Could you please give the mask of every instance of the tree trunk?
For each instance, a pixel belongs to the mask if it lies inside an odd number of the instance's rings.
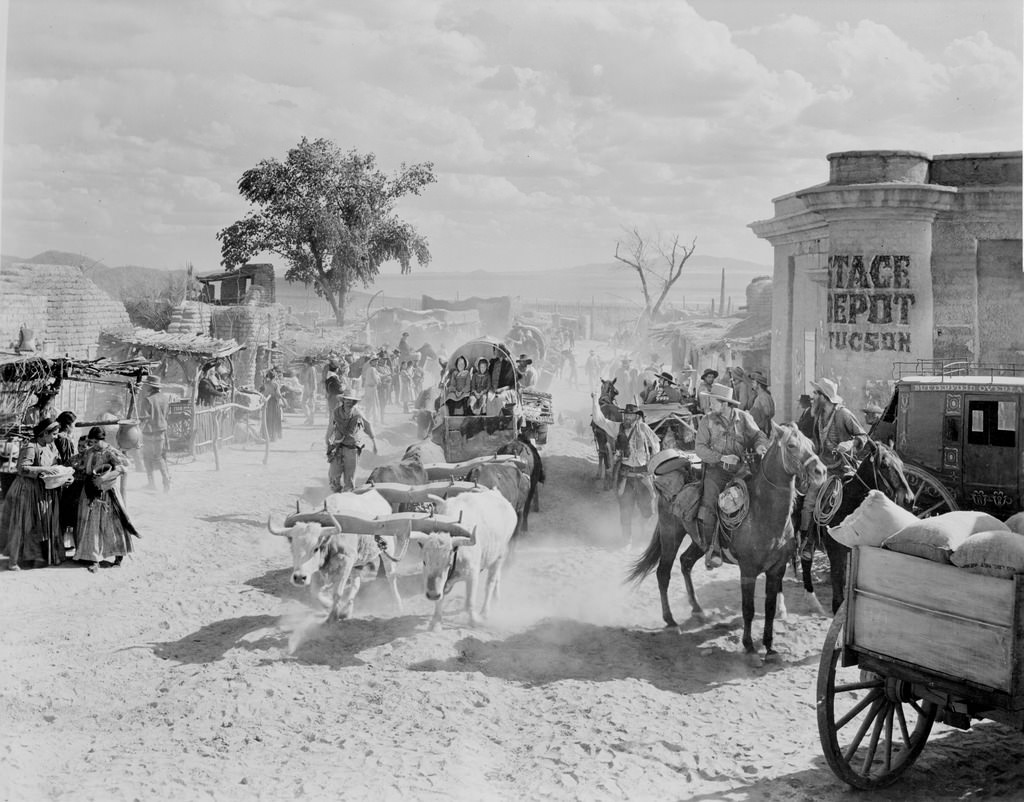
[[[341,328],[345,323],[345,311],[348,287],[343,284],[336,292],[337,301],[333,304],[337,325]],[[332,302],[335,300],[332,296]]]

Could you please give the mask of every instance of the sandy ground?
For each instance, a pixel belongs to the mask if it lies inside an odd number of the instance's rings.
[[[230,449],[215,473],[211,456],[173,465],[175,490],[169,495],[138,490],[145,480],[134,474],[128,504],[144,537],[126,565],[92,574],[77,566],[0,573],[0,798],[13,800],[290,799],[609,799],[839,800],[852,793],[833,776],[820,756],[813,690],[827,619],[810,613],[794,580],[785,581],[790,619],[777,627],[781,664],[751,665],[740,648],[738,570],[694,571],[699,597],[716,614],[712,624],[684,623],[681,632],[662,629],[655,578],[636,588],[622,584],[627,563],[645,544],[651,525],[630,552],[620,541],[613,497],[597,488],[592,440],[579,434],[587,393],[560,386],[555,399],[567,416],[543,451],[548,475],[539,512],[504,579],[502,599],[487,626],[470,629],[456,597],[440,632],[426,631],[432,605],[424,598],[414,562],[402,565],[405,611],[399,615],[376,582],[363,587],[353,621],[320,625],[306,604],[307,591],[290,586],[288,545],[265,530],[267,512],[292,510],[298,495],[317,500],[326,495],[322,427],[304,427],[292,416],[266,467],[258,450]],[[894,789],[871,798],[925,800],[940,798],[1024,797],[1024,738],[995,723],[981,723],[968,733],[937,726],[921,759]],[[382,458],[396,455],[416,436],[405,416],[393,413],[382,436]],[[690,613],[678,572],[672,584],[672,604],[680,622]]]

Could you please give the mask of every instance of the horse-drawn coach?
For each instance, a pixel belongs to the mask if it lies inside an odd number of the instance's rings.
[[[1024,429],[1024,366],[923,362],[896,364],[896,389],[879,422],[872,428],[872,436],[882,440],[891,439],[904,462],[907,478],[914,493],[913,512],[922,516],[963,508],[983,510],[1003,519],[1021,509],[1024,496],[1024,473],[1021,440]]]

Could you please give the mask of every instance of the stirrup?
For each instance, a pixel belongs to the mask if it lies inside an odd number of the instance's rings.
[[[723,560],[720,554],[713,552],[709,552],[705,557],[705,566],[707,570],[714,570],[720,567],[724,564]]]

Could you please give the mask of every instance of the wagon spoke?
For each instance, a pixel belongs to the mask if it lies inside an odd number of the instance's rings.
[[[883,702],[875,711],[874,724],[868,749],[862,764],[862,772],[864,776],[870,776],[873,761],[876,753],[879,740],[885,721],[891,713],[891,708],[887,703]],[[885,710],[885,717],[881,714]]]
[[[885,742],[885,752],[884,759],[883,770],[887,775],[891,770],[893,745],[892,741],[894,712],[900,708],[900,704],[896,703],[894,706],[889,708],[885,721],[885,730],[884,734]]]
[[[917,701],[911,700],[909,703],[918,714],[922,716],[926,715],[925,711],[924,711]]]
[[[938,502],[934,504],[930,507],[918,513],[919,517],[927,516],[934,511],[941,509],[946,506],[946,501],[940,498]]]
[[[905,745],[909,748],[911,746],[910,737],[902,705],[901,705],[896,708],[896,712],[898,717],[901,733],[901,735]]]
[[[851,683],[836,685],[834,690],[837,693],[847,692],[872,688],[881,688],[884,681],[877,677],[877,679]]]
[[[870,710],[844,755],[844,758],[847,764],[851,763],[852,759],[859,747],[868,728],[874,720],[883,703],[881,699],[876,699]]]
[[[841,729],[861,712],[866,707],[877,699],[881,695],[881,691],[875,691],[869,694],[845,715],[841,719],[836,722],[835,728],[837,732]]]

